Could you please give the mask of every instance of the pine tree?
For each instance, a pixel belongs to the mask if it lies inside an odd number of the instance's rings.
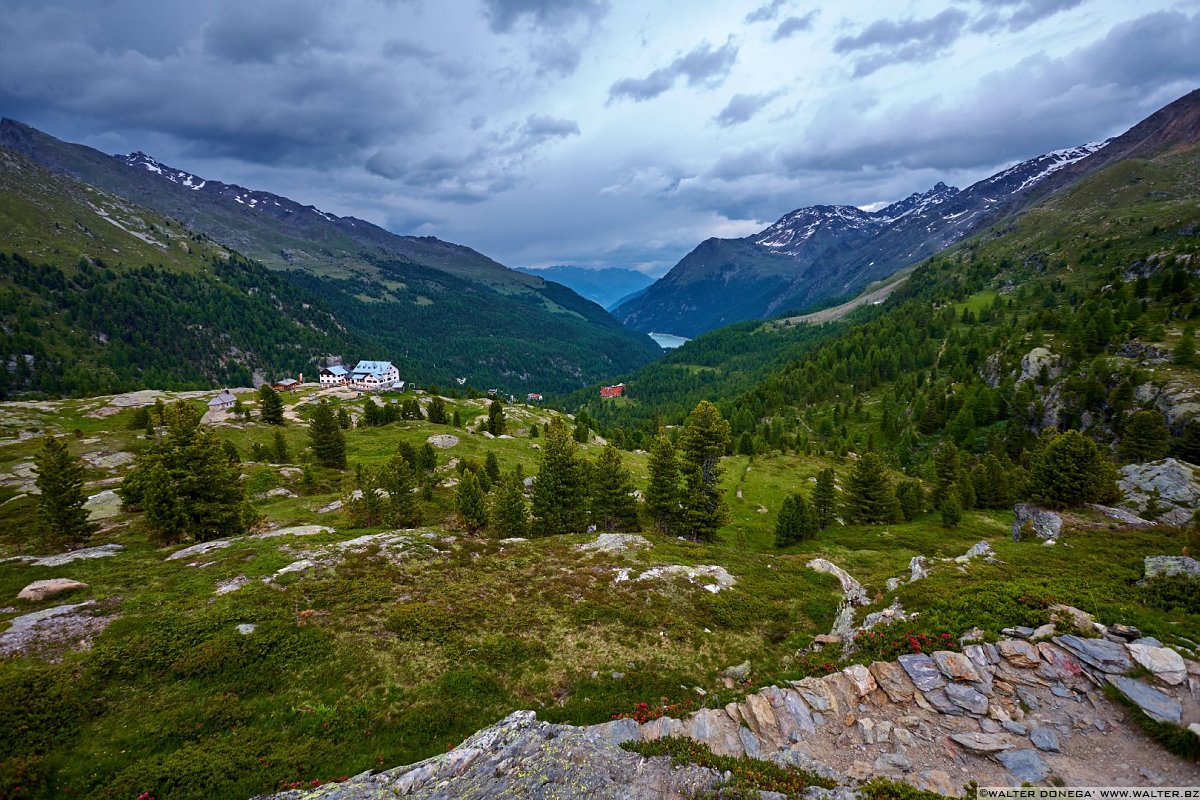
[[[347,515],[350,527],[355,528],[374,527],[383,524],[387,508],[379,474],[374,470],[361,464],[356,464],[353,478],[347,478],[343,485],[342,507]]]
[[[579,419],[573,431],[573,437],[576,442],[582,444],[587,444],[590,440],[590,429],[586,421]]]
[[[913,480],[907,480],[900,483],[896,489],[896,494],[904,521],[911,521],[924,512],[926,500],[924,489],[919,481]]]
[[[127,506],[146,509],[148,524],[154,536],[163,541],[175,541],[187,534],[199,542],[242,533],[253,523],[255,515],[245,496],[237,468],[231,464],[219,439],[208,429],[200,426],[200,413],[192,404],[181,401],[163,409],[165,432],[152,446],[137,457],[133,469],[118,491]]]
[[[951,486],[957,486],[960,481],[961,468],[958,449],[953,442],[944,442],[938,446],[934,456],[935,480],[932,501],[935,508],[940,508]]]
[[[1163,415],[1159,411],[1145,410],[1134,413],[1124,425],[1124,434],[1119,442],[1117,453],[1120,461],[1128,463],[1141,463],[1158,460],[1166,456],[1169,446],[1169,432]]]
[[[460,414],[459,410],[455,409],[453,413],[451,422],[452,426],[458,428],[462,427],[462,423]]]
[[[455,506],[461,523],[465,530],[471,533],[475,533],[488,525],[488,515],[486,498],[473,471],[466,471],[462,475],[457,486],[455,496]]]
[[[231,440],[223,440],[222,447],[228,459],[231,464],[236,464],[240,463],[241,459],[236,446]]]
[[[901,517],[899,505],[893,488],[887,476],[882,459],[877,453],[866,453],[857,460],[848,480],[845,498],[847,517],[851,522],[865,524],[884,524],[899,521]]]
[[[528,505],[525,499],[523,481],[519,473],[514,471],[503,477],[494,495],[491,512],[491,520],[494,531],[499,538],[524,538],[529,530]]]
[[[824,468],[817,474],[812,503],[817,517],[819,528],[824,531],[835,521],[839,504],[839,492],[836,485],[834,468]]]
[[[1173,440],[1171,447],[1171,452],[1175,457],[1194,465],[1200,465],[1200,419],[1193,419],[1187,423],[1180,435]]]
[[[484,471],[492,485],[499,483],[501,479],[501,469],[498,458],[494,452],[489,450],[485,458]]]
[[[38,500],[38,527],[44,547],[64,547],[73,549],[85,542],[95,529],[95,525],[89,521],[84,505],[86,498],[83,491],[83,466],[80,460],[70,455],[66,442],[50,435],[43,437],[40,449],[34,458],[36,478],[35,483],[40,493]]]
[[[428,408],[428,422],[435,424],[445,424],[447,420],[445,401],[439,396],[434,396],[431,401]]]
[[[987,509],[1005,509],[1010,507],[1012,503],[1008,475],[1004,465],[996,455],[989,454],[972,470],[970,479],[974,489],[977,507]]]
[[[286,440],[282,432],[277,430],[273,435],[273,440],[271,449],[272,463],[285,464],[290,463],[290,456]]]
[[[679,467],[673,445],[665,430],[660,430],[651,447],[648,467],[649,477],[645,494],[646,508],[658,532],[668,534],[675,530],[679,522],[680,504],[681,497]]]
[[[547,426],[541,452],[541,463],[532,493],[533,534],[541,536],[582,532],[586,525],[586,507],[587,493],[577,452],[577,447],[561,417],[555,416]]]
[[[321,466],[340,470],[346,468],[346,447],[344,434],[327,402],[323,400],[315,406],[309,430],[309,443],[316,463]]]
[[[942,524],[946,527],[951,528],[957,526],[961,520],[963,512],[962,506],[959,497],[959,493],[953,485],[947,491],[939,509]]]
[[[598,529],[604,531],[632,531],[640,529],[636,501],[632,495],[634,488],[629,472],[623,465],[621,455],[615,446],[609,444],[601,451],[591,475],[591,504],[593,519]]]
[[[681,464],[684,482],[681,522],[686,535],[697,541],[715,541],[717,530],[731,518],[720,491],[721,459],[730,446],[730,423],[722,418],[716,406],[707,401],[701,401],[686,419],[680,442]]]
[[[530,425],[530,438],[539,438],[539,427],[536,422]]]
[[[488,415],[487,430],[494,436],[498,436],[505,433],[506,421],[503,408],[498,399],[493,399],[489,407]]]
[[[814,509],[801,492],[795,492],[785,498],[780,509],[775,528],[775,547],[785,547],[815,536],[818,529],[818,519]]]
[[[1051,430],[1044,435],[1034,456],[1031,474],[1031,493],[1036,500],[1054,508],[1074,507],[1091,502],[1107,502],[1115,494],[1115,470],[1110,460],[1100,450],[1094,441],[1076,430],[1069,430],[1061,434]]]
[[[260,419],[263,423],[272,425],[281,426],[285,424],[283,413],[283,404],[277,392],[268,384],[264,384],[258,389]]]
[[[346,408],[339,408],[336,415],[338,427],[346,431],[352,427],[352,419]]]
[[[1172,355],[1174,363],[1186,366],[1192,365],[1196,359],[1196,348],[1194,328],[1190,325],[1184,328],[1180,338],[1173,350]]]
[[[388,494],[388,501],[385,515],[389,524],[401,528],[411,528],[420,524],[420,514],[413,492],[415,482],[413,470],[403,456],[395,454],[383,466],[379,479],[380,485]]]

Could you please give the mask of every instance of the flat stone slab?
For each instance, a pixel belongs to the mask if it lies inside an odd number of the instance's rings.
[[[88,588],[88,584],[65,578],[54,578],[35,581],[24,587],[17,595],[18,599],[34,602],[38,602],[48,597],[67,591]]]
[[[989,703],[988,697],[965,684],[953,683],[943,689],[947,696],[952,702],[969,712],[976,715],[987,714]]]
[[[1032,730],[1029,735],[1031,741],[1038,750],[1049,752],[1058,752],[1060,749],[1058,738],[1053,729],[1048,727],[1040,727]]]
[[[950,739],[968,750],[979,753],[993,753],[1011,749],[1015,746],[1010,739],[1002,734],[994,733],[981,733],[967,732],[950,735]]]
[[[82,549],[60,554],[32,559],[29,563],[35,566],[45,566],[52,567],[65,565],[75,561],[107,557],[117,554],[125,549],[123,545],[117,544],[106,544],[100,546]]]
[[[111,518],[119,514],[121,510],[121,499],[114,490],[106,490],[91,496],[84,503],[84,509],[88,511],[88,519],[94,521]]]
[[[460,442],[459,437],[449,434],[436,434],[428,437],[426,441],[435,448],[442,449],[448,449],[457,446]]]
[[[1137,663],[1154,673],[1155,677],[1170,685],[1178,685],[1184,682],[1187,677],[1186,665],[1181,655],[1172,649],[1168,648],[1135,642],[1128,645],[1129,653]]]
[[[1019,781],[1035,783],[1046,779],[1050,773],[1050,767],[1036,750],[1029,749],[1022,749],[996,753],[994,757],[1010,771]]]
[[[81,603],[58,606],[33,612],[12,619],[10,626],[0,637],[0,655],[15,655],[43,645],[70,642],[77,644],[86,643],[92,635],[101,632],[116,616],[95,616],[81,611],[95,605],[95,601],[90,600]]]
[[[250,538],[255,539],[260,539],[273,538],[285,536],[309,536],[327,533],[333,533],[335,529],[329,526],[315,525],[299,525],[251,535]]]
[[[1158,722],[1180,724],[1182,720],[1182,707],[1180,703],[1168,695],[1140,681],[1123,676],[1107,675],[1107,680],[1147,715]]]
[[[1127,654],[1126,646],[1103,639],[1087,639],[1072,635],[1054,636],[1054,643],[1065,649],[1085,663],[1105,673],[1120,674],[1132,669],[1133,663]]]
[[[945,686],[947,682],[934,660],[926,654],[906,654],[898,657],[898,662],[918,689],[924,692],[928,692]]]
[[[179,560],[205,554],[226,548],[233,544],[233,539],[217,539],[189,546],[175,552],[168,556],[165,560]]]

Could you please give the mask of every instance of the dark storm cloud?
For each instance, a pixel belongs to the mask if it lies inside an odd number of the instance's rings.
[[[932,17],[921,19],[891,20],[877,20],[857,34],[838,38],[834,45],[834,52],[841,54],[859,54],[854,61],[854,73],[856,77],[868,75],[887,65],[906,62],[925,62],[942,53],[954,43],[962,33],[968,19],[966,12],[951,7]]]
[[[1084,4],[1085,0],[980,0],[981,5],[987,10],[984,15],[971,24],[971,31],[984,33],[1002,29],[1017,32],[1025,29],[1042,20]]]
[[[787,0],[771,0],[771,2],[765,4],[753,10],[745,16],[744,21],[748,24],[771,21],[776,19]]]
[[[625,78],[614,83],[609,89],[609,102],[624,98],[640,101],[649,100],[662,94],[674,86],[678,79],[684,78],[690,86],[701,85],[716,86],[729,74],[736,60],[738,49],[730,38],[719,48],[714,48],[707,42],[703,42],[687,53],[677,57],[669,65],[656,69],[644,78]]]
[[[779,95],[779,91],[757,94],[735,94],[724,108],[714,117],[714,121],[721,127],[731,127],[748,121]]]
[[[573,135],[580,135],[580,129],[578,123],[573,120],[534,115],[528,118],[522,129],[523,134],[534,144],[556,138],[563,138]]]
[[[205,49],[215,57],[237,63],[274,63],[288,56],[308,52],[317,47],[330,47],[336,42],[329,34],[317,4],[308,0],[279,0],[270,2],[258,0],[254,2],[225,2],[220,5],[214,20],[205,27],[203,39]]]
[[[802,16],[791,16],[784,19],[780,23],[776,28],[772,36],[772,41],[780,41],[789,38],[795,34],[801,32],[811,30],[818,12],[814,10]]]

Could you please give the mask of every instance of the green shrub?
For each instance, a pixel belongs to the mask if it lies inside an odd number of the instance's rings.
[[[88,692],[66,666],[12,661],[0,667],[0,751],[6,758],[46,753],[76,736],[82,723],[97,709],[89,707]]]
[[[250,744],[210,740],[202,743],[189,743],[169,753],[138,760],[115,776],[109,787],[119,794],[113,796],[136,797],[144,791],[156,797],[174,800],[208,800],[213,797],[236,796],[242,777],[261,769]]]
[[[467,628],[460,616],[449,610],[432,603],[414,601],[397,604],[385,622],[385,628],[402,640],[444,643],[455,639]]]
[[[1144,586],[1138,588],[1141,602],[1150,607],[1160,610],[1200,614],[1200,579],[1192,578],[1182,575],[1156,577],[1147,581]]]

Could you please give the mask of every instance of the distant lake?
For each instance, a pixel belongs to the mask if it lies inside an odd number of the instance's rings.
[[[650,333],[649,336],[661,347],[665,349],[673,349],[678,347],[689,341],[689,338],[663,333]]]

